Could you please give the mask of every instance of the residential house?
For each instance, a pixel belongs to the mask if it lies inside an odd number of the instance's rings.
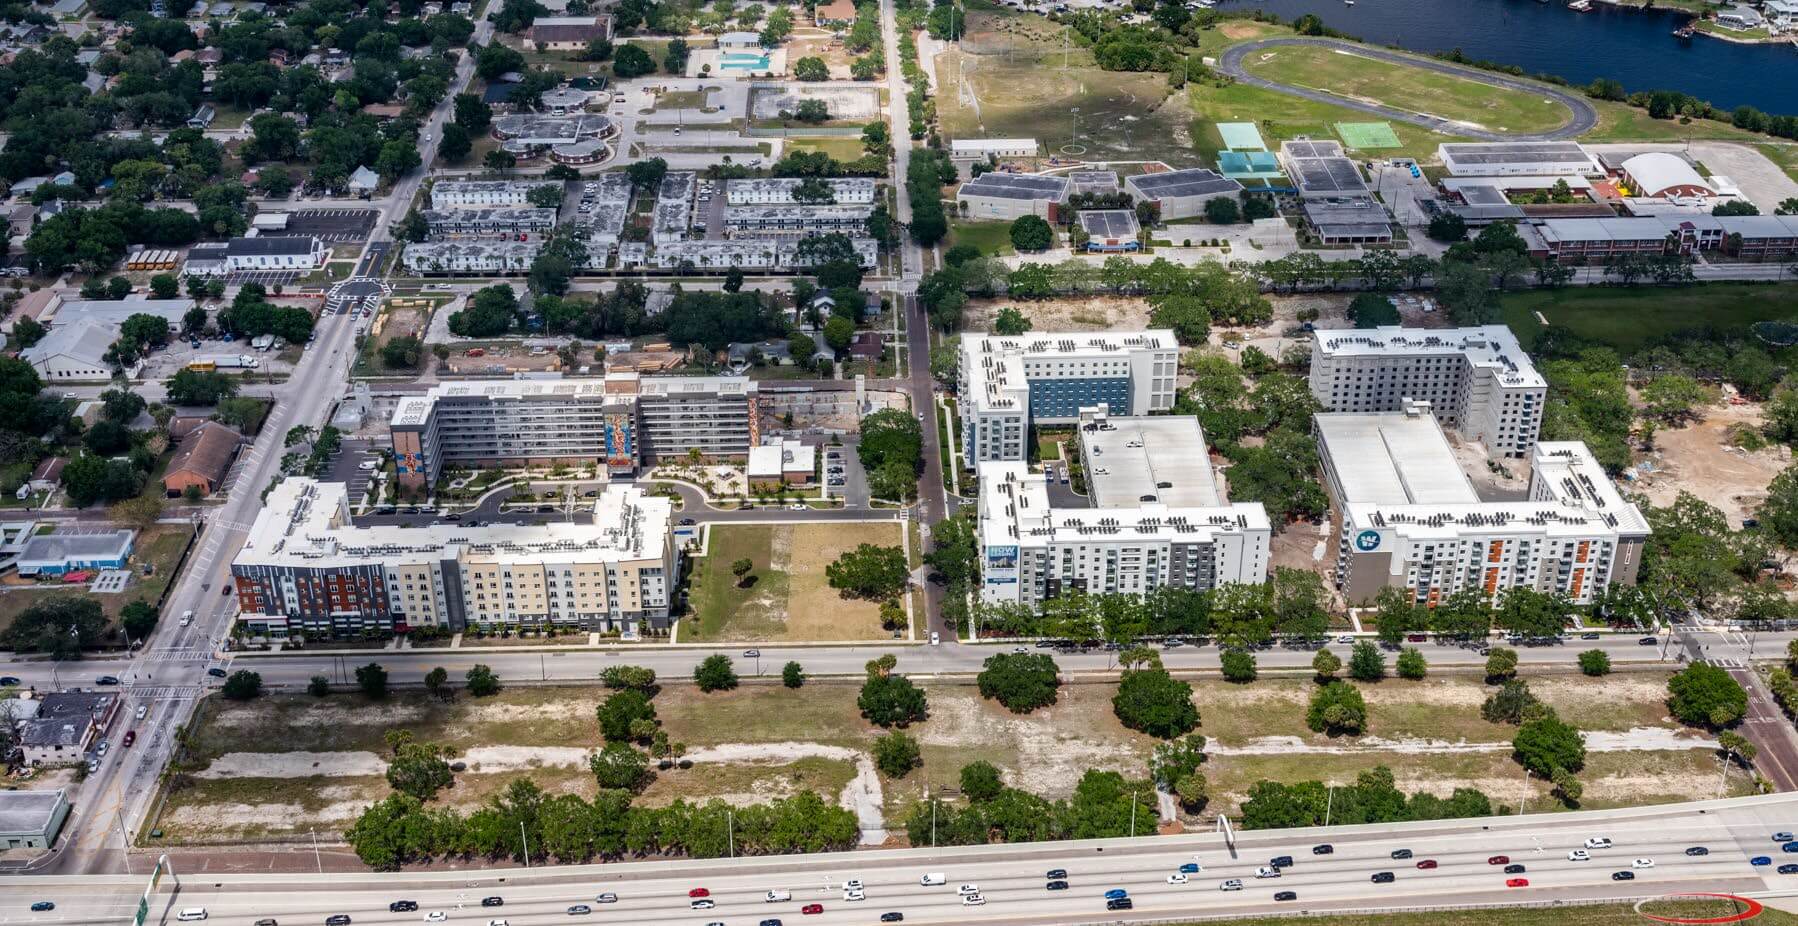
[[[19,744],[27,766],[35,766],[78,763],[84,760],[87,749],[107,730],[119,711],[120,699],[117,693],[73,691],[44,694],[37,715],[20,726]]]
[[[611,36],[611,17],[607,15],[589,16],[539,17],[534,19],[527,33],[527,38],[541,50],[583,50],[594,40],[608,40]]]
[[[211,495],[219,490],[243,442],[243,436],[223,423],[209,421],[199,426],[182,439],[170,461],[163,479],[166,495],[171,498],[183,496],[191,487],[203,495]]]

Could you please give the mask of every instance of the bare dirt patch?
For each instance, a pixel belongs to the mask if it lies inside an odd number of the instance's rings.
[[[1014,715],[995,703],[984,700],[972,686],[930,689],[930,720],[915,728],[925,755],[925,765],[938,779],[951,778],[967,762],[983,759],[1001,767],[1009,784],[1054,798],[1067,796],[1086,769],[1099,768],[1140,775],[1154,741],[1120,726],[1110,710],[1111,686],[1064,686],[1057,704],[1026,715]]]
[[[338,752],[332,753],[300,752],[252,753],[240,752],[223,755],[195,774],[199,778],[299,778],[317,776],[336,777],[384,775],[388,763],[378,755],[366,752]]]
[[[1140,329],[1149,327],[1149,305],[1142,299],[1134,297],[1090,296],[1086,297],[1062,297],[1039,300],[971,299],[964,310],[963,328],[970,331],[991,331],[999,311],[1008,307],[1016,309],[1032,321],[1033,329],[1039,331],[1094,331]]]
[[[1735,524],[1765,500],[1767,486],[1776,475],[1793,462],[1790,448],[1781,444],[1750,453],[1733,444],[1732,433],[1738,428],[1760,428],[1765,419],[1758,404],[1709,406],[1703,410],[1704,418],[1683,428],[1658,430],[1654,436],[1655,450],[1642,456],[1637,465],[1638,479],[1634,487],[1658,507],[1670,505],[1684,490],[1719,508]]]

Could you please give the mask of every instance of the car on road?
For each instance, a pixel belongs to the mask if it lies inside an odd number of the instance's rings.
[[[568,907],[566,911],[568,915],[587,915],[592,913],[591,906],[584,904],[576,904]]]
[[[1495,855],[1490,857],[1486,860],[1488,865],[1504,865],[1509,863],[1509,857],[1504,855]]]
[[[409,900],[402,900],[389,903],[389,912],[413,912],[419,909],[417,902]]]
[[[616,903],[618,899],[617,894],[610,892],[600,893],[596,899],[597,903],[605,904]]]
[[[757,658],[761,655],[758,649],[748,649],[743,652],[743,658]]]
[[[423,918],[427,922],[443,922],[447,920],[447,913],[444,911],[432,911]]]
[[[682,526],[692,526],[696,524],[696,519],[689,517],[681,518],[678,523]]]
[[[1694,846],[1686,849],[1684,853],[1688,856],[1707,856],[1709,852],[1708,848],[1703,846]]]
[[[1525,878],[1511,878],[1506,881],[1507,888],[1520,888],[1529,886],[1529,881]]]
[[[273,918],[265,918],[255,921],[254,926],[279,926],[278,921]]]
[[[1424,859],[1417,862],[1415,868],[1424,870],[1435,869],[1439,866],[1435,859]]]
[[[688,891],[687,895],[691,898],[702,898],[709,897],[709,889],[701,887],[696,887]]]
[[[904,920],[903,912],[890,911],[882,914],[879,920],[884,923],[893,922],[900,922]]]
[[[1277,868],[1286,868],[1293,867],[1294,861],[1292,857],[1284,855],[1271,858],[1268,864]]]
[[[1244,886],[1243,882],[1239,879],[1228,879],[1219,883],[1219,891],[1238,891],[1243,890]]]
[[[1202,866],[1195,862],[1188,862],[1181,865],[1178,870],[1183,873],[1191,874],[1202,872]]]
[[[509,926],[508,920],[497,918],[487,920],[487,926]]]
[[[975,884],[962,884],[958,886],[958,894],[965,895],[980,893],[979,886]]]
[[[1526,872],[1526,865],[1513,863],[1505,866],[1503,870],[1505,874],[1522,874]]]
[[[1403,860],[1413,858],[1413,853],[1411,849],[1404,848],[1394,850],[1390,853],[1390,857],[1395,860]]]
[[[802,915],[815,915],[824,913],[823,904],[813,903],[805,905],[801,908]]]
[[[1395,873],[1389,871],[1375,872],[1370,879],[1372,883],[1393,883],[1396,879]]]
[[[1106,909],[1109,911],[1128,910],[1133,909],[1133,901],[1127,897],[1106,900]]]
[[[843,900],[847,902],[855,902],[865,900],[865,892],[860,889],[845,889],[843,893]]]
[[[39,901],[30,905],[30,912],[45,912],[54,910],[55,906],[54,902],[46,901]]]
[[[336,914],[327,917],[325,921],[325,926],[350,926],[352,921],[350,916],[343,914]]]
[[[499,896],[486,896],[481,901],[481,907],[494,907],[503,906],[504,902],[503,897]]]
[[[1590,853],[1583,849],[1570,850],[1567,857],[1568,861],[1577,862],[1581,862],[1590,861],[1591,858]]]
[[[1612,873],[1610,878],[1614,881],[1623,881],[1634,880],[1636,876],[1633,870],[1619,870]]]
[[[120,680],[118,677],[109,675],[101,675],[96,678],[96,684],[104,686],[115,686],[120,684]]]
[[[690,901],[690,908],[696,910],[713,909],[716,905],[715,901],[708,898],[698,898]]]
[[[1180,873],[1175,873],[1167,876],[1166,883],[1173,885],[1183,885],[1188,883],[1188,879],[1187,875]]]
[[[128,730],[125,734],[122,743],[123,746],[128,748],[132,746],[136,739],[136,730]]]
[[[211,667],[207,669],[207,674],[212,677],[221,678],[227,677],[227,673],[222,667]]]
[[[1645,636],[1638,639],[1637,644],[1643,646],[1654,646],[1659,645],[1659,638],[1652,636]]]
[[[1795,838],[1793,833],[1782,831],[1773,834],[1771,838],[1776,842],[1786,842],[1791,841]]]
[[[759,926],[782,926],[782,921],[777,918],[769,918],[760,921]]]
[[[1757,867],[1768,866],[1772,864],[1772,859],[1768,856],[1756,856],[1750,859],[1750,864]]]
[[[1594,632],[1588,632],[1581,635],[1581,640],[1598,640],[1601,638],[1601,634]]]
[[[1333,845],[1329,844],[1320,844],[1311,849],[1312,855],[1326,855],[1333,854],[1334,850]]]
[[[1798,841],[1782,843],[1781,850],[1782,852],[1791,853],[1798,853]]]
[[[1061,891],[1069,889],[1069,882],[1065,880],[1058,880],[1060,879],[1046,882],[1045,889],[1051,891]]]
[[[1584,847],[1589,850],[1594,849],[1608,849],[1613,847],[1612,840],[1607,837],[1600,837],[1596,836],[1587,838]]]
[[[1294,901],[1298,898],[1295,891],[1282,891],[1275,893],[1274,898],[1276,902]]]
[[[1632,861],[1632,868],[1640,870],[1651,869],[1655,867],[1655,861],[1651,858],[1637,858]]]
[[[1062,879],[1066,879],[1068,875],[1068,870],[1058,868],[1048,870],[1045,875],[1045,878],[1053,880]]]
[[[1798,863],[1788,863],[1778,866],[1777,870],[1779,874],[1798,874]]]
[[[961,903],[965,906],[977,906],[984,905],[986,902],[982,895],[977,893],[961,895]]]
[[[1106,891],[1103,896],[1107,899],[1115,899],[1127,896],[1127,890],[1120,888],[1115,888]]]
[[[1349,634],[1343,634],[1336,637],[1336,642],[1340,644],[1351,644],[1355,642],[1355,638]]]
[[[0,676],[0,687],[15,687],[22,685],[22,678],[11,676]]]
[[[1255,876],[1259,879],[1277,878],[1281,877],[1281,869],[1274,866],[1261,866],[1256,869]]]

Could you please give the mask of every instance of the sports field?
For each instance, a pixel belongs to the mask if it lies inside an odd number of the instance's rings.
[[[1400,147],[1401,143],[1394,132],[1390,123],[1383,122],[1362,122],[1358,123],[1340,122],[1336,124],[1337,133],[1347,147],[1365,150],[1396,148]]]
[[[1680,287],[1580,287],[1509,294],[1503,297],[1502,319],[1528,348],[1543,328],[1538,312],[1552,325],[1567,327],[1580,336],[1611,346],[1626,356],[1655,340],[1685,330],[1708,327],[1730,334],[1746,336],[1750,325],[1763,320],[1798,321],[1798,284],[1753,284],[1715,283]]]
[[[1447,75],[1372,59],[1331,48],[1290,46],[1266,49],[1245,59],[1242,66],[1254,75],[1290,85],[1320,90],[1343,98],[1372,102],[1447,119],[1478,129],[1503,133],[1537,133],[1552,130],[1568,122],[1573,116],[1564,105],[1531,94]]]

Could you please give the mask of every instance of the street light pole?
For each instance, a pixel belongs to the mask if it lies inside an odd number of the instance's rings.
[[[1530,773],[1529,769],[1525,767],[1523,776],[1524,784],[1523,791],[1521,796],[1518,814],[1520,816],[1524,814],[1527,806],[1527,801],[1529,794],[1528,782]]]
[[[322,858],[319,851],[315,830],[309,830],[310,835],[315,854],[315,863],[320,874],[322,874]]]
[[[528,838],[526,834],[524,821],[520,820],[520,825],[521,841],[523,845],[523,852],[524,864],[527,869],[530,868],[528,846]]]
[[[730,858],[734,859],[734,811],[727,807],[727,837],[729,844],[729,854]]]

